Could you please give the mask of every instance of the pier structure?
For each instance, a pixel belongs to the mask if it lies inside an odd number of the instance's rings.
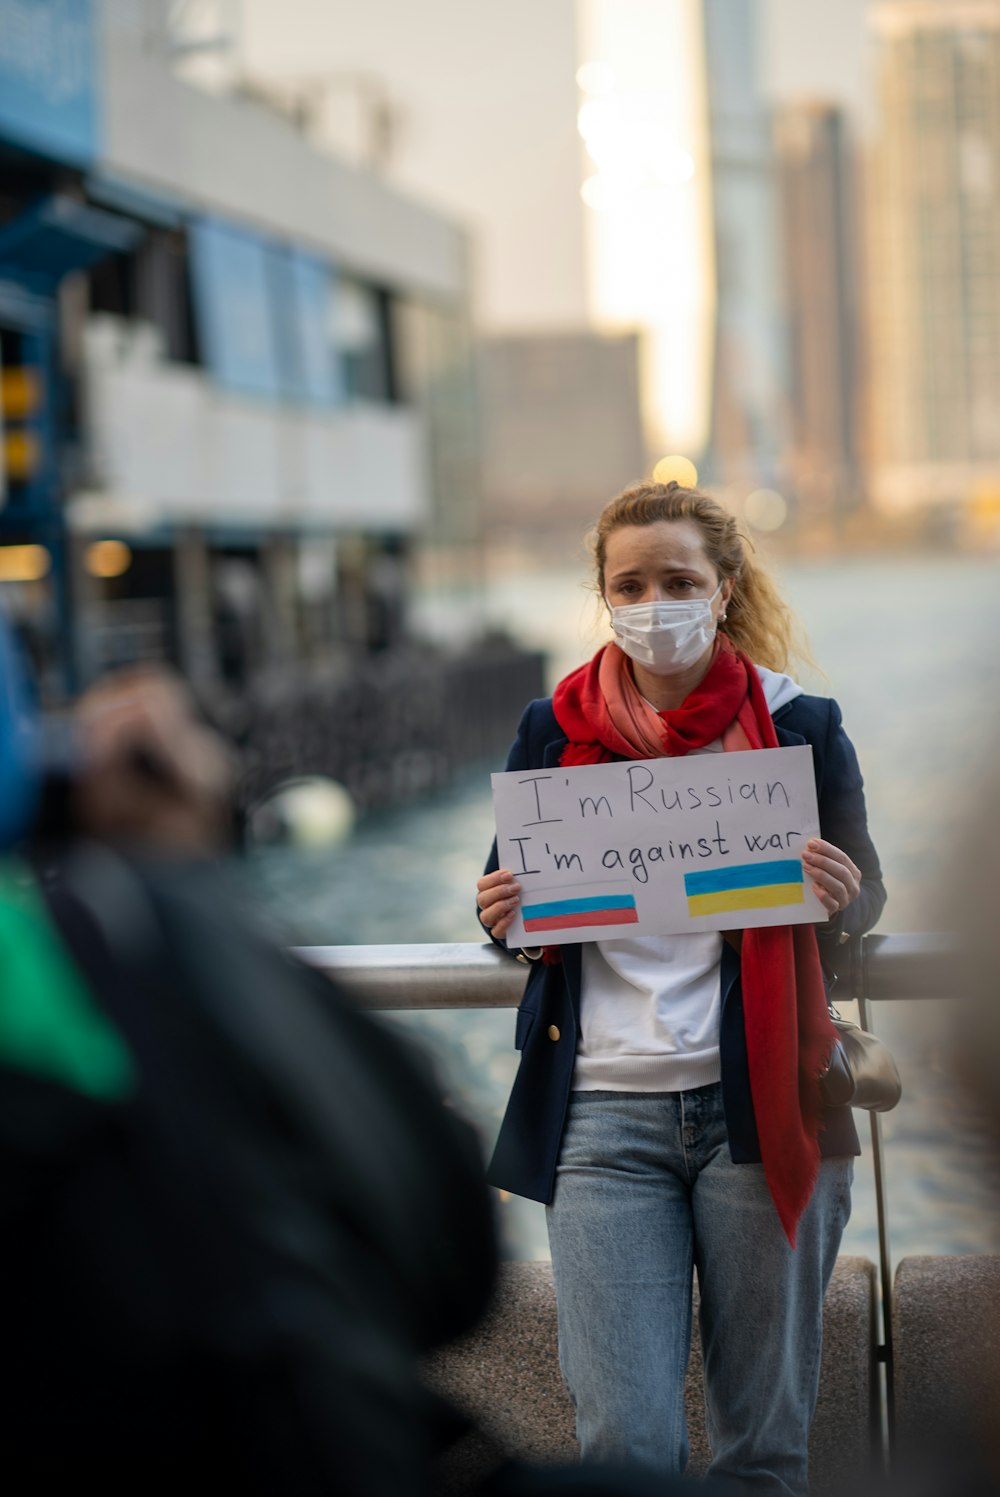
[[[479,445],[468,230],[452,216],[393,187],[371,164],[350,163],[319,147],[295,103],[233,72],[225,88],[200,87],[170,17],[179,8],[120,0],[0,0],[0,500],[0,595],[30,657],[44,702],[56,712],[108,667],[166,661],[191,681],[208,713],[246,750],[258,791],[274,759],[296,774],[336,761],[360,811],[436,781],[441,762],[401,761],[406,734],[396,721],[452,687],[454,663],[428,644],[414,684],[414,573],[433,571],[439,546],[480,596]],[[362,671],[386,679],[399,710],[374,713],[382,744],[362,773],[352,692]],[[290,753],[287,733],[319,720],[336,741],[324,751]],[[464,641],[479,659],[484,653],[472,602]],[[472,743],[444,749],[459,764],[476,756]],[[509,728],[490,733],[487,754],[503,752]],[[498,697],[508,662],[496,658]]]

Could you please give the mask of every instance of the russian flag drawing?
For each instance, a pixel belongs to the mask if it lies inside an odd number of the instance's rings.
[[[554,892],[552,897],[535,896],[532,902],[523,904],[521,912],[525,931],[530,933],[590,927],[620,926],[638,923],[638,915],[634,894],[610,890],[592,894],[563,889]]]
[[[737,911],[770,908],[804,903],[804,882],[801,862],[794,859],[783,859],[686,873],[684,879],[689,914],[696,917]]]

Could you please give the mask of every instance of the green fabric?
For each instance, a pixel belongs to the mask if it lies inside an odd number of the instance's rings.
[[[54,926],[29,870],[22,865],[0,862],[0,1063],[47,1077],[86,1095],[106,1100],[119,1100],[134,1090],[135,1072],[131,1056],[120,1036],[96,1006],[83,981],[78,976]]]

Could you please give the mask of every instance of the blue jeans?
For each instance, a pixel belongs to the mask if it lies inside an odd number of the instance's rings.
[[[719,1083],[680,1093],[573,1092],[561,1151],[555,1195],[547,1214],[558,1309],[560,1361],[576,1409],[581,1455],[591,1461],[635,1461],[670,1474],[683,1472],[688,1453],[683,1394],[691,1331],[693,1267],[698,1274],[708,1433],[714,1457],[709,1473],[755,1489],[798,1496],[807,1490],[807,1441],[818,1388],[823,1298],[850,1210],[851,1158],[824,1159],[816,1189],[799,1225],[796,1251],[789,1249],[759,1164],[734,1164],[730,1158]]]

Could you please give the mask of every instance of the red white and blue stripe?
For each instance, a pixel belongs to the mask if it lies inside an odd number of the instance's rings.
[[[525,931],[531,933],[576,928],[627,925],[637,923],[638,915],[634,896],[630,893],[609,892],[592,896],[567,895],[541,900],[537,899],[522,906],[522,915]]]

